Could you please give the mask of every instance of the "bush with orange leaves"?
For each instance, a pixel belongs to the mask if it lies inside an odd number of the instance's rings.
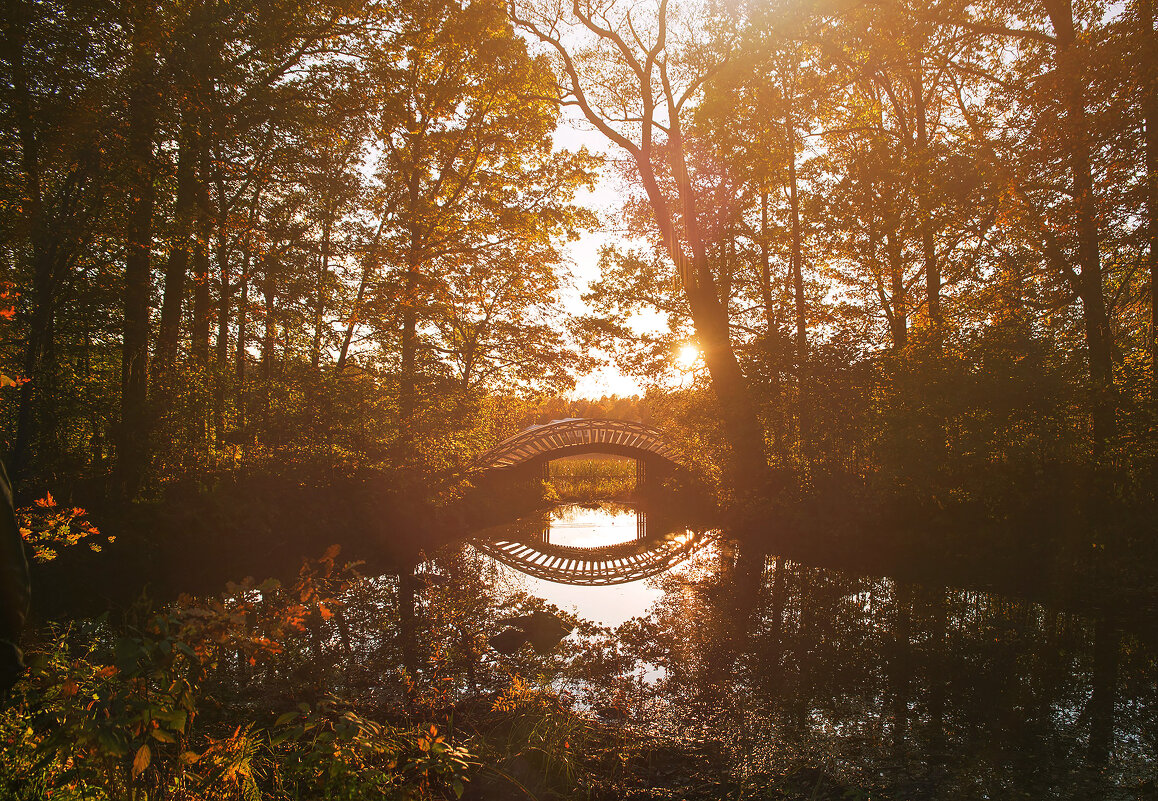
[[[337,597],[355,576],[352,565],[338,566],[334,547],[320,559],[307,562],[291,587],[275,582],[231,584],[221,596],[206,600],[183,598],[167,610],[115,628],[105,617],[53,629],[28,651],[29,675],[19,683],[0,719],[0,796],[21,799],[154,799],[355,798],[371,792],[377,797],[408,799],[451,798],[461,795],[470,765],[469,754],[430,729],[411,731],[364,719],[332,699],[311,707],[305,703],[279,717],[232,710],[225,714],[213,693],[224,671],[275,668],[312,618],[332,616],[342,608]]]
[[[83,545],[98,553],[104,545],[114,543],[114,536],[102,536],[100,531],[86,517],[84,508],[59,506],[50,492],[32,505],[15,510],[20,533],[36,562],[46,562],[55,559],[64,548]]]

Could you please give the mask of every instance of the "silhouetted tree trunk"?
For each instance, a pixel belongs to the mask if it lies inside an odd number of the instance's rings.
[[[775,311],[772,290],[769,245],[768,220],[768,193],[766,189],[761,189],[761,214],[760,245],[761,251],[760,292],[764,313],[769,365],[770,394],[773,401],[773,419],[771,427],[774,452],[783,459],[782,445],[784,422],[780,369],[781,359],[787,348]]]
[[[18,484],[27,466],[32,444],[36,440],[34,402],[39,389],[43,363],[52,335],[56,290],[59,285],[42,195],[41,156],[30,94],[31,89],[25,63],[27,43],[25,35],[31,10],[26,2],[17,2],[5,16],[4,41],[11,60],[12,97],[20,144],[20,165],[23,183],[25,210],[29,228],[29,255],[33,280],[27,326],[28,336],[23,362],[24,377],[30,380],[19,389],[16,441],[12,457],[12,482]]]
[[[335,369],[335,377],[340,376],[345,366],[352,341],[353,334],[361,312],[371,272],[376,268],[376,258],[368,257],[361,274],[357,292],[351,312],[351,317],[347,323]]]
[[[246,367],[248,336],[248,320],[249,288],[252,256],[247,249],[240,278],[238,313],[238,333],[235,357],[235,379],[238,419],[237,424],[238,428],[244,428],[246,423],[245,412]]]
[[[155,84],[156,32],[155,12],[149,0],[138,0],[132,8],[133,44],[129,99],[127,109],[127,164],[129,172],[129,206],[126,240],[122,366],[122,402],[118,454],[119,488],[127,496],[136,495],[143,480],[148,461],[147,376],[149,326],[149,301],[153,211],[155,199],[153,154],[156,123],[157,88]]]
[[[265,420],[269,419],[271,384],[273,372],[277,331],[274,306],[276,291],[275,271],[277,267],[277,258],[268,253],[263,259],[264,271],[262,282],[262,291],[264,303],[264,331],[262,343],[261,374],[263,389],[263,413]]]
[[[418,338],[417,333],[417,303],[420,263],[419,259],[420,235],[416,225],[412,224],[410,230],[407,269],[405,276],[400,341],[399,400],[399,412],[402,446],[404,451],[409,452],[416,402],[416,373]],[[417,208],[417,181],[413,179],[411,188],[412,208]]]
[[[329,273],[329,265],[333,219],[333,212],[327,207],[324,212],[322,239],[322,250],[316,280],[314,319],[314,330],[311,351],[311,365],[315,371],[320,367],[320,361],[325,305],[325,291]]]
[[[790,107],[785,116],[785,129],[788,135],[789,153],[787,162],[789,198],[791,221],[791,268],[795,307],[795,338],[797,362],[797,411],[801,448],[806,460],[811,457],[811,425],[809,412],[810,404],[808,384],[809,362],[807,331],[807,313],[803,277],[803,256],[797,170],[797,141],[795,121]]]
[[[204,372],[208,364],[210,320],[210,267],[209,248],[212,237],[212,219],[210,211],[209,190],[207,179],[207,155],[203,152],[200,159],[202,167],[201,176],[197,186],[198,200],[197,235],[193,256],[193,316],[191,334],[191,354],[196,366]]]
[[[765,326],[770,345],[774,342],[779,333],[778,326],[774,313],[774,307],[771,289],[770,257],[768,243],[768,194],[766,189],[761,189],[761,218],[760,239],[761,257],[760,288],[761,300],[764,307]]]
[[[230,279],[230,274],[228,240],[224,234],[225,219],[220,219],[217,252],[220,297],[218,309],[213,376],[213,425],[216,439],[220,443],[224,435],[224,413],[226,389],[230,376],[228,367],[229,335],[232,318],[232,295],[236,285]],[[219,192],[220,201],[219,210],[224,209],[224,192]],[[225,217],[223,210],[220,216]]]
[[[192,112],[187,110],[182,126],[178,156],[176,196],[174,210],[174,235],[164,273],[164,287],[155,360],[155,374],[162,375],[172,368],[178,351],[182,311],[191,245],[190,237],[195,205],[196,181],[197,137],[190,119]]]
[[[907,344],[908,318],[902,244],[899,230],[893,225],[885,234],[885,251],[889,273],[891,300],[890,333],[894,348],[898,350],[903,349]]]
[[[926,298],[928,317],[935,343],[939,346],[942,331],[941,292],[941,274],[936,252],[930,183],[930,171],[934,168],[928,133],[928,113],[918,60],[917,77],[911,82],[916,128],[917,179],[920,234],[924,269],[926,281]]]
[[[1072,177],[1080,272],[1075,281],[1075,288],[1083,303],[1083,316],[1092,386],[1092,421],[1095,454],[1104,453],[1116,439],[1117,430],[1116,413],[1117,406],[1113,377],[1113,338],[1104,297],[1097,216],[1092,175],[1090,134],[1083,89],[1082,53],[1078,47],[1071,0],[1046,0],[1045,6],[1055,32],[1056,46],[1055,60],[1062,87],[1065,110],[1065,141]]]

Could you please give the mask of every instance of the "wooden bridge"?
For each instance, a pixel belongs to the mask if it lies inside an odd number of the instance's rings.
[[[711,540],[709,534],[699,534],[688,532],[649,537],[602,547],[582,548],[552,544],[544,541],[482,538],[473,541],[474,548],[527,575],[553,582],[585,586],[606,586],[626,583],[657,575],[684,561]]]
[[[646,463],[679,464],[678,456],[665,442],[661,431],[652,426],[632,421],[584,418],[568,418],[530,427],[501,442],[478,457],[474,466],[480,470],[507,469],[529,464],[546,463],[556,458],[586,453],[607,453],[635,458],[640,471]]]

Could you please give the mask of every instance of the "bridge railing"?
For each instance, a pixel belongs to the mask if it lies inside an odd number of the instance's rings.
[[[554,452],[562,453],[579,449],[597,451],[601,446],[619,452],[635,452],[641,455],[651,455],[678,464],[678,456],[666,443],[660,430],[648,425],[632,421],[582,418],[571,418],[531,427],[501,442],[478,457],[475,469],[491,469],[513,467]]]

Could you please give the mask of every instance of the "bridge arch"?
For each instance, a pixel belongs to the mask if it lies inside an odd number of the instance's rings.
[[[567,418],[529,427],[499,443],[479,456],[475,468],[483,470],[512,468],[531,463],[549,461],[560,457],[588,453],[605,453],[626,456],[641,460],[679,465],[678,455],[665,442],[663,433],[653,426],[632,421],[585,418]]]

